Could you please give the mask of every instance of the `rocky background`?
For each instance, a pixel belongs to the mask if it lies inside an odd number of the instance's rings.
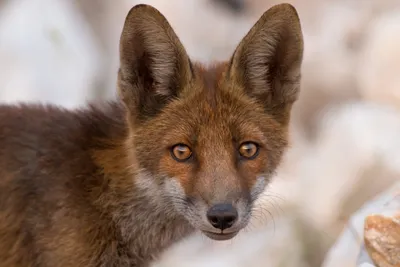
[[[233,241],[216,243],[196,234],[165,252],[154,267],[232,267],[236,266],[303,267],[365,267],[369,266],[386,267],[400,266],[400,243],[399,206],[400,190],[394,185],[400,178],[400,0],[286,0],[297,8],[302,22],[305,41],[302,94],[293,111],[292,146],[274,181],[258,204],[256,215],[250,227]],[[175,29],[192,58],[205,63],[228,58],[241,38],[268,7],[281,2],[276,0],[151,0],[145,1],[123,0],[0,0],[0,102],[37,101],[50,102],[70,108],[81,106],[88,101],[100,101],[114,98],[118,57],[118,40],[127,11],[136,3],[148,3],[158,8],[167,18]],[[388,206],[394,207],[387,213]]]

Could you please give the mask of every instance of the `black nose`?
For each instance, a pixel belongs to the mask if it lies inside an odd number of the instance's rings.
[[[237,220],[238,214],[237,210],[230,204],[216,204],[209,209],[207,213],[207,217],[212,226],[218,229],[223,230],[231,227],[235,222]]]

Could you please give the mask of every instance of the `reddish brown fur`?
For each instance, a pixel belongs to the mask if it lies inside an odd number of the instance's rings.
[[[300,26],[296,12],[290,5],[279,5],[266,12],[239,45],[229,63],[217,63],[209,68],[191,62],[178,38],[164,17],[151,6],[138,5],[129,12],[120,40],[121,66],[119,72],[118,87],[122,101],[75,111],[41,105],[0,106],[0,266],[147,266],[163,249],[197,229],[208,232],[214,231],[205,219],[205,211],[214,203],[233,203],[240,212],[239,221],[231,228],[236,232],[246,226],[253,203],[277,167],[288,142],[288,126],[291,107],[297,98],[303,47]],[[178,162],[171,157],[170,148],[179,143],[187,145],[192,151],[192,156],[186,163]],[[246,141],[256,142],[260,148],[257,157],[251,160],[243,159],[238,153],[239,146]]]

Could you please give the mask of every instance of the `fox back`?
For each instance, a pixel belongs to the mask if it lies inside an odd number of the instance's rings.
[[[191,61],[179,39],[164,16],[150,5],[138,5],[132,8],[127,16],[120,40],[120,67],[118,73],[119,100],[102,106],[70,111],[55,107],[34,105],[0,106],[0,266],[146,266],[166,247],[197,229],[213,240],[226,240],[232,238],[248,224],[255,201],[268,184],[288,144],[288,131],[291,109],[299,94],[300,72],[303,53],[303,42],[300,24],[296,11],[290,4],[280,4],[266,11],[239,44],[228,61],[205,66]]]

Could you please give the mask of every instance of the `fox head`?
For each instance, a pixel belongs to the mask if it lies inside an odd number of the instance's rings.
[[[277,166],[288,143],[288,125],[292,106],[299,94],[300,71],[303,53],[303,41],[300,22],[295,8],[288,4],[280,4],[266,11],[239,44],[228,62],[219,63],[207,68],[191,61],[176,34],[164,16],[153,7],[141,4],[132,8],[126,18],[120,41],[120,67],[118,75],[119,94],[126,108],[127,118],[130,129],[130,136],[127,144],[132,153],[137,172],[137,186],[147,189],[150,196],[172,204],[168,208],[180,214],[194,227],[214,240],[225,240],[233,237],[248,223],[254,202],[268,183]]]

